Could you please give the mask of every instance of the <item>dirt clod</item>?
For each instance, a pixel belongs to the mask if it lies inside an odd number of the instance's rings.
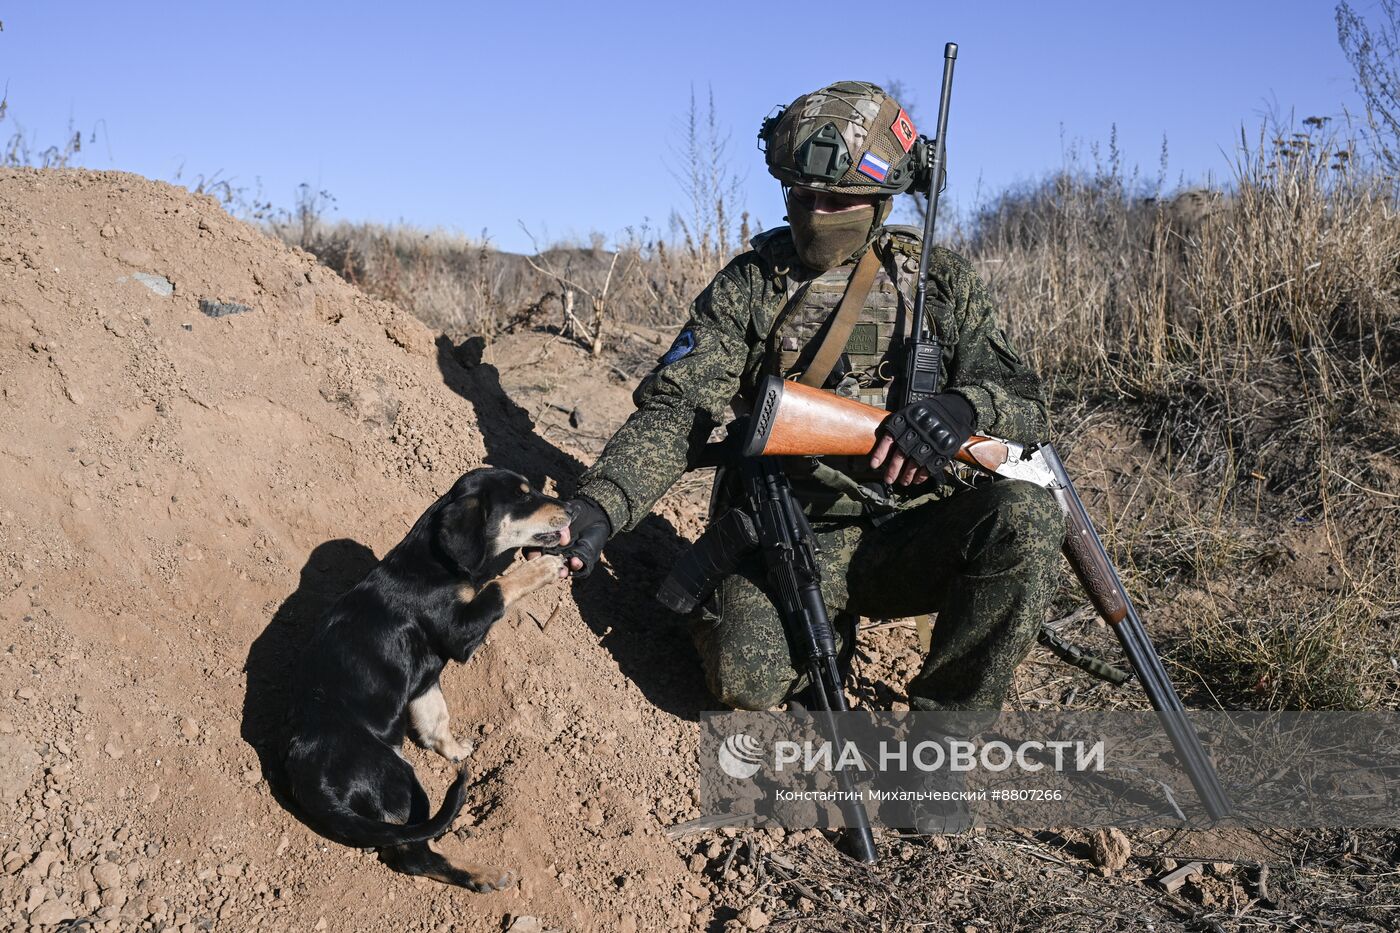
[[[1131,855],[1131,843],[1119,829],[1111,827],[1094,831],[1091,836],[1091,860],[1107,876],[1123,869],[1128,865]]]

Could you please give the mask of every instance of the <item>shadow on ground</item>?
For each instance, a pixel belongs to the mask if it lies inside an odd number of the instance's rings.
[[[649,702],[672,715],[694,721],[701,710],[716,708],[704,685],[697,655],[678,617],[666,611],[652,596],[687,543],[668,521],[651,514],[635,530],[617,535],[606,548],[607,566],[601,564],[590,577],[573,582],[573,595],[584,621],[614,657],[622,674],[637,684]],[[473,406],[490,465],[515,470],[540,487],[549,479],[562,494],[570,495],[585,465],[535,433],[531,415],[507,395],[496,367],[481,361],[486,341],[474,336],[457,346],[444,335],[437,339],[438,362],[445,384]]]
[[[301,570],[298,587],[282,603],[265,629],[251,645],[245,663],[246,687],[240,735],[257,752],[263,776],[280,804],[294,814],[298,811],[284,792],[280,762],[285,739],[285,715],[291,691],[290,676],[300,651],[332,605],[366,576],[378,562],[372,550],[356,541],[342,538],[327,541],[314,548]]]

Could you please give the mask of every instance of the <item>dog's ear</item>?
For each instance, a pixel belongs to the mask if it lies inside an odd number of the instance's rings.
[[[438,545],[462,569],[470,571],[478,567],[491,555],[487,554],[483,511],[479,495],[464,495],[452,499],[440,510],[436,531]]]
[[[459,499],[473,494],[479,491],[482,484],[493,471],[486,466],[468,471],[459,477],[447,494],[450,499]]]

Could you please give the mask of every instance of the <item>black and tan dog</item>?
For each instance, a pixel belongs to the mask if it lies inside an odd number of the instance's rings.
[[[570,516],[563,502],[537,493],[522,476],[502,469],[478,469],[464,475],[421,516],[407,535],[366,578],[336,603],[298,661],[289,716],[289,739],[285,760],[287,787],[309,825],[330,839],[349,846],[375,848],[389,867],[477,890],[499,889],[514,881],[512,872],[454,865],[426,844],[449,829],[465,799],[465,774],[459,772],[436,815],[430,816],[428,799],[400,748],[410,725],[423,745],[457,763],[470,752],[453,737],[438,677],[448,660],[466,662],[513,601],[564,576],[562,559],[551,554],[512,564],[516,548],[567,545]]]

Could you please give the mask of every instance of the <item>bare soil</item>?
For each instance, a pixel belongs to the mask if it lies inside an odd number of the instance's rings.
[[[450,668],[442,682],[458,733],[476,742],[468,807],[440,848],[450,855],[518,870],[519,886],[486,896],[392,873],[372,855],[321,840],[278,802],[273,761],[290,662],[327,605],[355,583],[460,472],[485,464],[508,467],[563,493],[630,409],[631,384],[664,349],[670,334],[630,327],[598,360],[547,330],[512,334],[491,344],[436,334],[396,306],[368,298],[313,259],[226,215],[213,200],[124,173],[0,171],[0,792],[0,925],[17,930],[458,930],[885,929],[1394,928],[1393,835],[1142,833],[1127,839],[1127,863],[1111,869],[1087,833],[980,831],[949,839],[881,834],[882,864],[872,871],[851,865],[821,833],[729,830],[668,836],[667,829],[699,815],[695,798],[697,715],[711,706],[682,625],[650,597],[676,555],[702,525],[706,478],[686,477],[638,530],[615,540],[599,573],[540,594],[501,624],[471,663]],[[866,704],[894,705],[918,655],[912,628],[898,623],[867,633],[853,693]],[[1013,703],[1139,703],[1038,653],[1022,669]],[[451,777],[443,761],[412,746],[405,750],[435,800]],[[1148,881],[1188,857],[1205,859],[1204,872],[1173,895]],[[1106,451],[1138,442],[1111,424],[1099,435]],[[1086,623],[1078,635],[1108,643]]]

